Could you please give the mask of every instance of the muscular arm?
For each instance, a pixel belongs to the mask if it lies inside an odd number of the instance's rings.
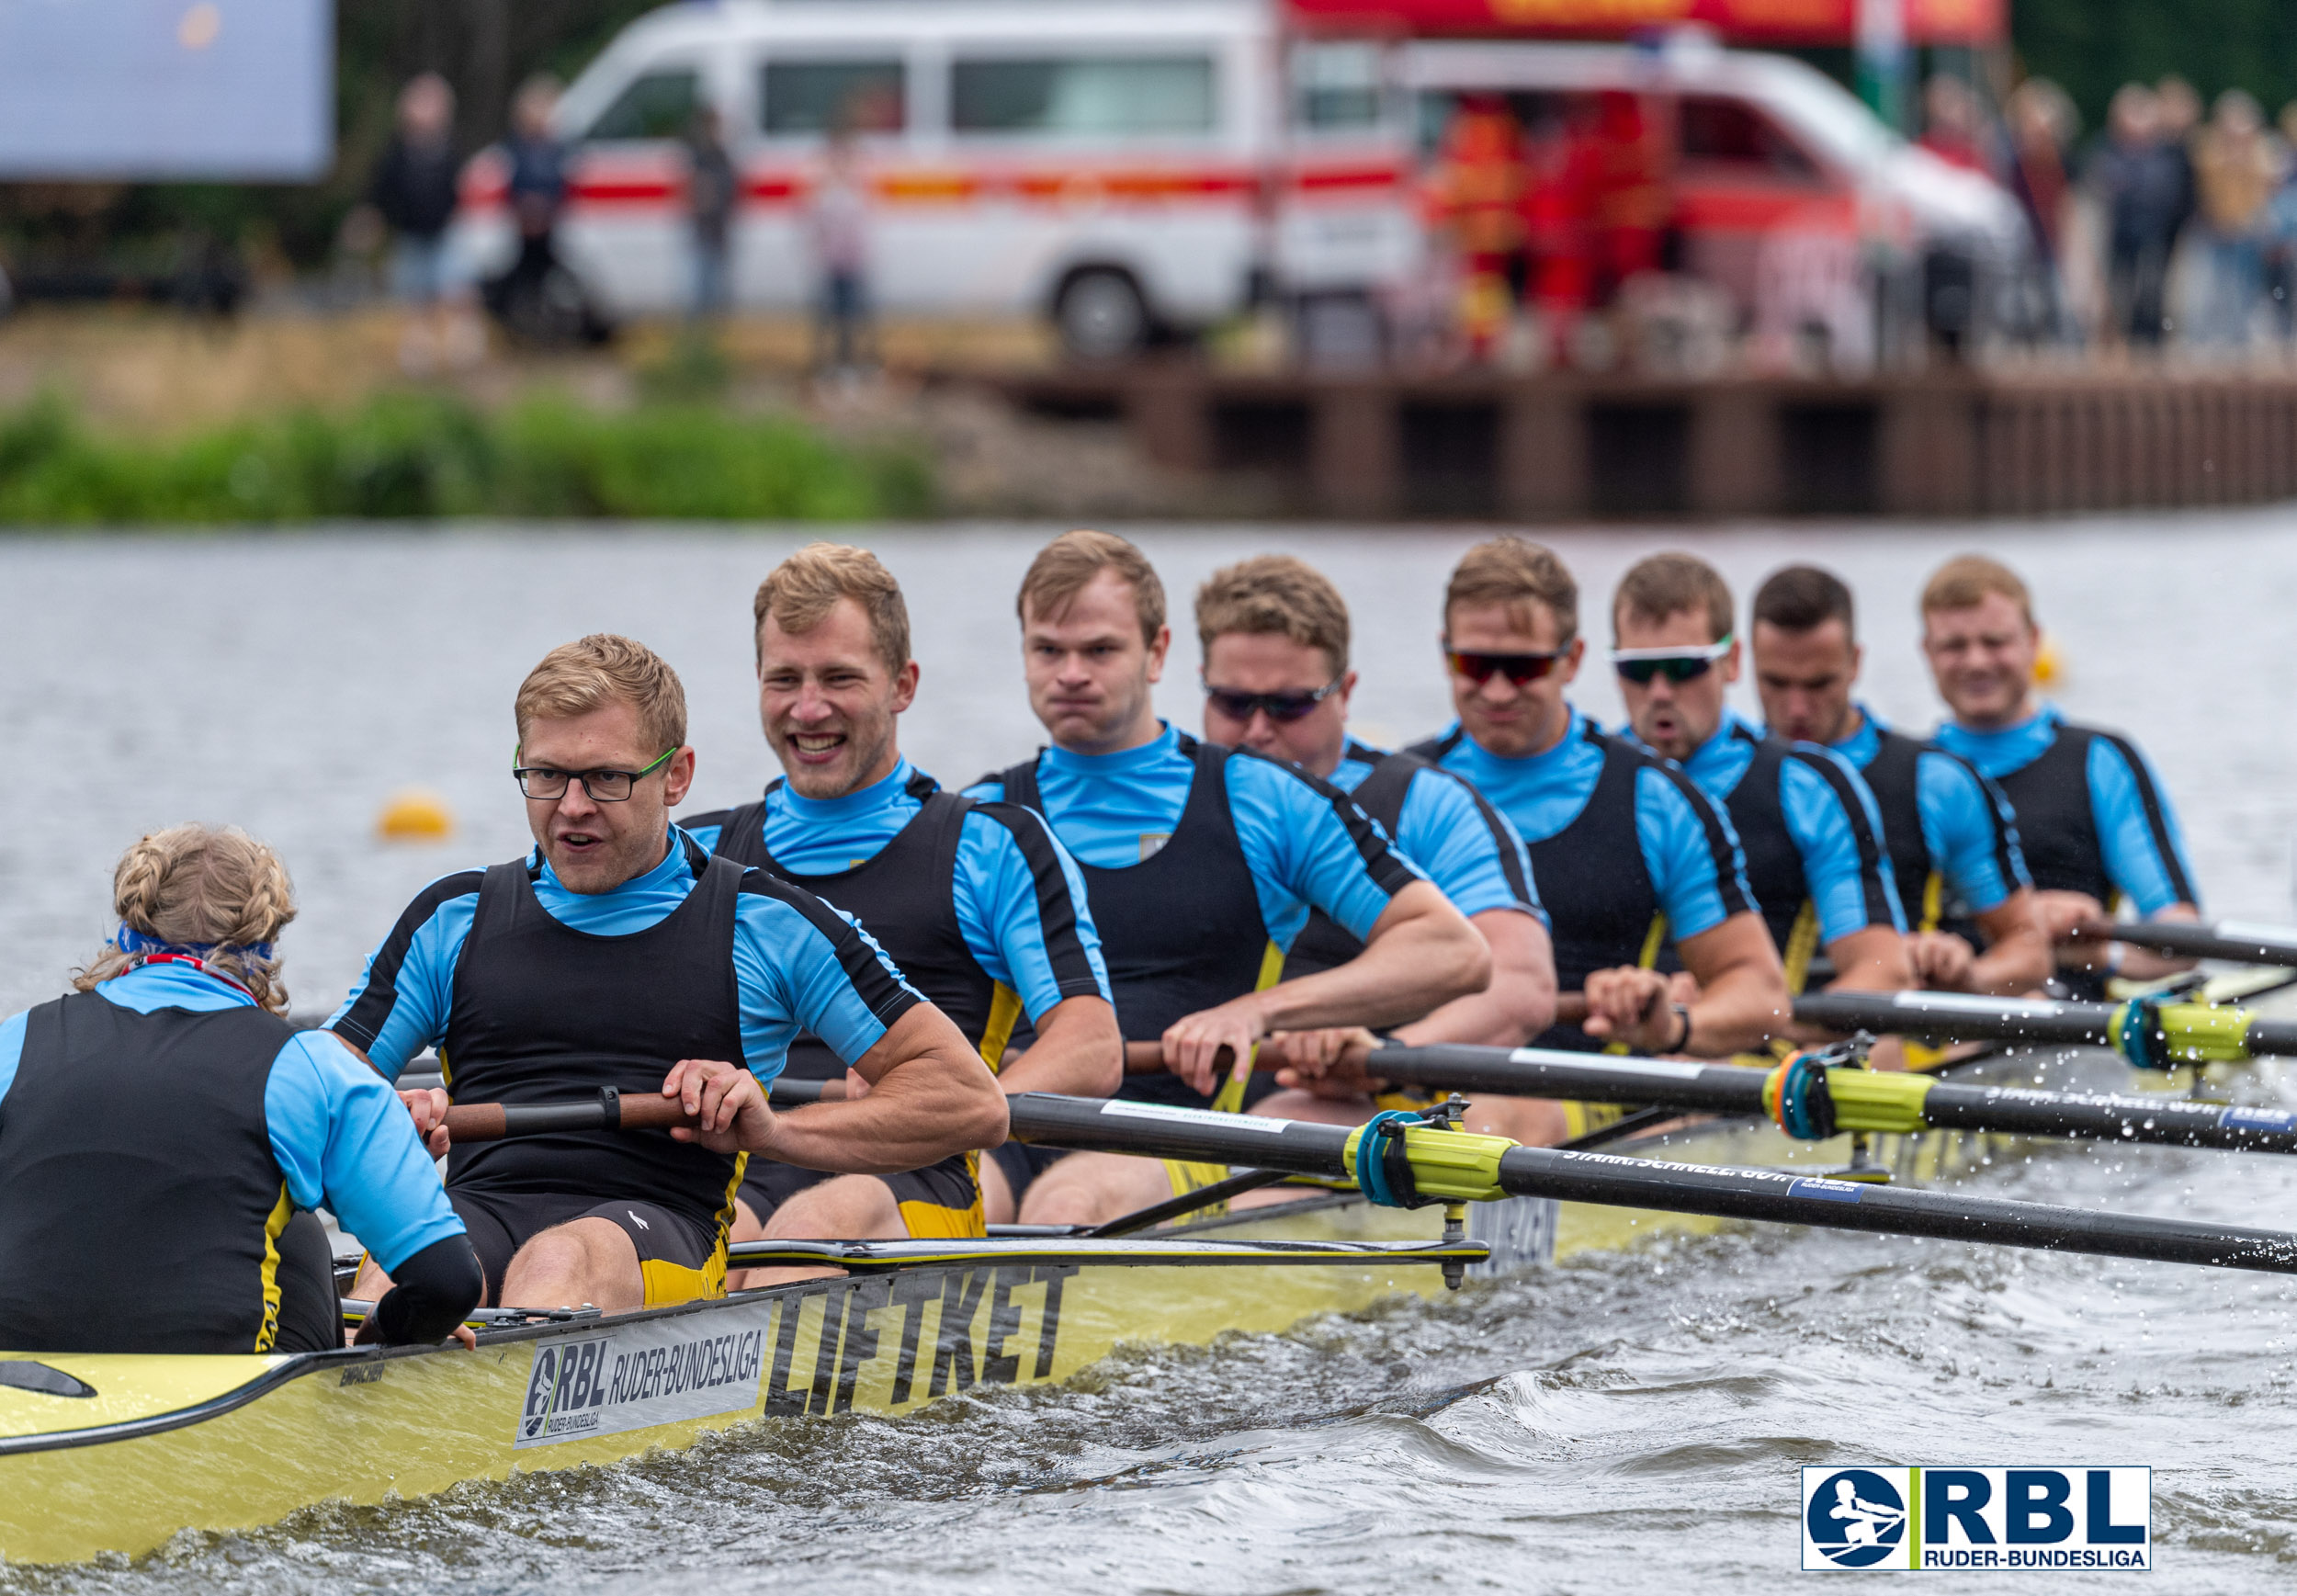
[[[1004,1094],[1040,1092],[1094,1097],[1109,1096],[1121,1085],[1124,1072],[1124,1043],[1111,1003],[1098,997],[1078,996],[1063,999],[1044,1014],[1035,1043],[1001,1069],[996,1080]]]
[[[2123,944],[2070,940],[2068,933],[2074,925],[2112,918],[2097,900],[2077,892],[2055,890],[2036,892],[2037,905],[2044,930],[2054,946],[2056,968],[2110,973],[2138,981],[2156,979],[2193,968],[2197,960],[2162,955]],[[2194,903],[2179,901],[2157,909],[2149,918],[2195,923],[2201,920],[2200,909]]]
[[[1168,1029],[1162,1039],[1167,1068],[1202,1092],[1213,1090],[1216,1057],[1225,1047],[1239,1060],[1269,1032],[1340,1025],[1383,1026],[1416,1019],[1455,999],[1483,990],[1491,979],[1493,958],[1481,935],[1433,885],[1415,878],[1397,891],[1369,931],[1363,953],[1343,965],[1249,994],[1184,1018]]]
[[[2032,889],[2021,888],[1996,906],[1975,916],[1988,940],[1986,949],[1974,958],[1960,990],[1995,995],[2013,995],[2037,989],[2048,977],[2053,966],[2052,951],[2044,934]]]
[[[825,1101],[774,1115],[770,1144],[764,1150],[779,1161],[832,1172],[888,1173],[921,1168],[958,1153],[997,1147],[1007,1138],[1008,1114],[995,1078],[952,1022],[939,1010],[922,1002],[908,1009],[853,1067],[870,1085],[865,1095],[843,1101]]]
[[[1484,990],[1459,997],[1392,1033],[1400,1041],[1416,1046],[1445,1043],[1519,1047],[1549,1027],[1555,1018],[1556,985],[1551,943],[1545,927],[1536,916],[1516,910],[1492,910],[1472,916],[1469,923],[1483,938],[1491,956],[1492,977]]]
[[[1778,954],[1762,920],[1751,911],[1741,911],[1678,944],[1678,951],[1698,990],[1690,1005],[1691,1031],[1679,1051],[1711,1058],[1752,1049],[1787,1027],[1792,1007]],[[1582,1023],[1589,1036],[1624,1043],[1631,1051],[1650,1053],[1674,1048],[1680,1024],[1667,998],[1668,978],[1649,970],[1624,968],[1594,972],[1587,984],[1588,1018]]]
[[[1828,990],[1893,991],[1906,990],[1914,984],[1904,936],[1892,926],[1873,923],[1827,943],[1826,951],[1838,974],[1828,985]]]

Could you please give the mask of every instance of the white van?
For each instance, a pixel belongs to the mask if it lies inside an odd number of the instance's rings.
[[[1048,314],[1073,353],[1107,356],[1236,313],[1264,294],[1381,303],[1428,268],[1417,195],[1436,116],[1460,92],[1552,95],[1621,87],[1714,102],[1729,126],[1782,130],[1787,188],[1842,212],[1850,231],[1972,229],[1997,237],[2018,225],[2007,194],[1910,151],[1829,79],[1786,59],[1717,51],[1646,51],[1621,46],[1295,39],[1275,0],[720,0],[668,6],[629,25],[565,93],[560,131],[575,148],[558,249],[594,321],[684,309],[692,280],[682,136],[700,104],[716,106],[742,178],[732,246],[732,296],[742,308],[796,310],[812,301],[807,203],[832,126],[853,127],[871,209],[869,288],[888,311],[991,316]],[[499,153],[471,163],[458,226],[468,256],[481,272],[501,270],[515,250]],[[1750,175],[1716,170],[1726,189]]]

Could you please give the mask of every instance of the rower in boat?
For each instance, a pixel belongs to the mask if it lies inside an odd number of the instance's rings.
[[[1201,742],[1160,720],[1151,697],[1171,642],[1162,583],[1137,548],[1110,534],[1077,530],[1054,540],[1032,562],[1017,598],[1031,705],[1052,739],[1049,749],[967,789],[970,797],[1023,803],[1043,814],[1080,865],[1100,930],[1122,1031],[1130,1042],[1160,1042],[1165,1072],[1129,1075],[1122,1097],[1187,1107],[1247,1108],[1277,1087],[1272,1076],[1250,1069],[1256,1045],[1276,1030],[1408,1022],[1488,984],[1491,956],[1478,933],[1340,789],[1283,763]],[[1009,1165],[1029,1223],[1096,1223],[1226,1178],[1227,1168],[1081,1152],[1054,1163],[1038,1156]],[[1284,953],[1318,909],[1366,946],[1356,959],[1298,980],[1282,980]],[[1218,1078],[1224,1050],[1234,1062],[1225,1083]]]
[[[1122,1081],[1124,1053],[1096,935],[1074,864],[1037,814],[1012,804],[980,803],[945,789],[900,753],[898,719],[914,702],[920,678],[904,597],[891,572],[868,550],[823,543],[803,548],[767,575],[753,602],[762,724],[784,772],[754,804],[685,819],[682,827],[707,849],[802,886],[854,918],[921,991],[957,1024],[1005,1091],[1106,1097]],[[836,1177],[769,1160],[752,1160],[737,1205],[733,1241],[770,1237],[911,1238],[983,1236],[985,1222],[1011,1223],[1016,1207],[1002,1174],[970,1149],[916,1171]],[[845,1066],[816,1038],[793,1046],[786,1073],[798,1078],[845,1078]],[[1035,1041],[1001,1069],[1017,1023],[1026,1020]]]
[[[1993,559],[1970,554],[1949,561],[1929,579],[1920,597],[1924,653],[1951,717],[1935,733],[1939,744],[1968,760],[2003,789],[2016,814],[2020,844],[2034,883],[2045,935],[2054,946],[2059,976],[2077,997],[2100,997],[2110,973],[2143,981],[2175,973],[2191,964],[2121,944],[2069,941],[2068,931],[2086,921],[2105,919],[2124,900],[2144,918],[2199,920],[2199,901],[2175,813],[2156,772],[2133,741],[2120,733],[2071,722],[2036,689],[2040,639],[2027,586],[2014,572]]]
[[[549,1308],[587,1304],[611,1311],[720,1295],[735,1198],[748,1155],[846,1173],[917,1168],[1001,1139],[1008,1118],[993,1079],[949,1019],[918,995],[850,921],[807,891],[708,853],[667,820],[694,778],[683,688],[670,666],[640,643],[600,633],[551,651],[517,692],[515,769],[536,848],[517,861],[443,877],[418,895],[369,960],[364,979],[329,1024],[390,1079],[433,1045],[455,1098],[485,1103],[553,1102],[603,1090],[677,1097],[702,1123],[667,1132],[572,1131],[452,1149],[446,1193],[470,1229],[494,1304]],[[800,1031],[816,1035],[874,1085],[866,1096],[773,1115],[763,1097]],[[424,1129],[446,1112],[447,1092],[403,1093]]]
[[[1873,795],[1850,762],[1820,746],[1794,744],[1759,733],[1726,704],[1726,693],[1741,673],[1741,647],[1734,633],[1735,598],[1718,572],[1694,555],[1669,552],[1647,557],[1628,570],[1613,594],[1613,661],[1633,737],[1647,749],[1677,764],[1727,814],[1743,850],[1747,882],[1781,959],[1790,993],[1802,993],[1822,950],[1831,970],[1831,989],[1897,991],[1914,984],[1904,944],[1905,921],[1882,838],[1882,820]]]
[[[1453,571],[1445,591],[1443,643],[1457,720],[1444,733],[1411,750],[1465,777],[1511,819],[1524,838],[1551,924],[1560,988],[1585,995],[1587,1020],[1552,1027],[1537,1040],[1545,1047],[1714,1057],[1752,1049],[1786,1024],[1790,1002],[1778,955],[1747,889],[1738,842],[1726,817],[1683,772],[1626,739],[1605,736],[1564,696],[1584,657],[1574,578],[1550,549],[1508,536],[1472,548]],[[1558,1104],[1550,1124],[1518,1139],[1550,1143],[1588,1130],[1608,1112]],[[1656,965],[1670,939],[1695,989],[1679,992]]]
[[[1349,735],[1349,708],[1358,678],[1350,662],[1351,617],[1338,589],[1316,569],[1292,556],[1268,554],[1218,571],[1197,590],[1194,610],[1204,664],[1204,739],[1287,762],[1348,792],[1477,928],[1491,953],[1491,984],[1391,1031],[1392,1039],[1410,1046],[1448,1043],[1519,1047],[1554,1023],[1556,985],[1552,950],[1523,843],[1510,821],[1462,778],[1413,753],[1375,748]],[[1427,1096],[1389,1092],[1363,1068],[1377,1038],[1362,1027],[1284,1033],[1263,1044],[1261,1064],[1300,1084],[1262,1101],[1253,1113],[1355,1125],[1379,1107],[1427,1106]],[[1363,944],[1317,910],[1287,951],[1283,976],[1291,980],[1343,965],[1362,953]],[[1520,1100],[1478,1096],[1466,1127],[1485,1134],[1511,1135]]]
[[[1917,986],[1926,990],[2013,995],[2041,987],[2053,967],[2010,805],[1999,788],[1963,756],[1891,729],[1852,694],[1862,662],[1850,590],[1829,572],[1803,564],[1786,568],[1767,578],[1752,601],[1749,645],[1756,684],[1771,735],[1825,745],[1858,767],[1875,798],[1901,905],[1911,926],[1905,946]],[[1953,923],[1976,934],[1976,941],[1948,927]]]
[[[275,853],[241,831],[187,824],[146,835],[122,855],[113,876],[118,932],[63,996],[0,1023],[0,1346],[26,1351],[220,1354],[319,1352],[343,1345],[330,1238],[314,1210],[326,1205],[398,1280],[368,1321],[371,1339],[392,1344],[437,1341],[457,1331],[481,1291],[478,1263],[420,1137],[388,1085],[332,1036],[291,1027],[275,942],[295,912],[289,877]]]

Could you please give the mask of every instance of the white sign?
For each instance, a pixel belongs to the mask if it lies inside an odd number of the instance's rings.
[[[514,1437],[516,1450],[743,1410],[757,1406],[775,1304],[762,1303],[631,1323],[608,1330],[578,1330],[537,1341],[526,1393]]]
[[[2150,1569],[2150,1467],[2118,1466],[1963,1467],[1876,1466],[1802,1468],[1802,1568],[1807,1571],[2061,1570],[2088,1573]]]

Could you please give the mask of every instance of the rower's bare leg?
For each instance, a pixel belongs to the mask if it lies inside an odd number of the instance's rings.
[[[1024,1224],[1097,1225],[1171,1197],[1173,1188],[1160,1160],[1118,1154],[1077,1151],[1053,1164],[1028,1187],[1021,1207],[1021,1220]]]
[[[1564,1103],[1556,1100],[1484,1095],[1472,1100],[1460,1127],[1470,1133],[1504,1138],[1528,1147],[1550,1147],[1564,1141],[1569,1136],[1569,1122]]]
[[[906,1239],[909,1230],[889,1186],[870,1175],[842,1175],[803,1190],[780,1205],[754,1239]],[[729,1273],[729,1290],[748,1289],[843,1275],[843,1270],[832,1266],[797,1266],[752,1269]]]
[[[985,1223],[989,1225],[1009,1225],[1015,1222],[1018,1207],[1001,1167],[994,1158],[985,1154],[979,1159],[978,1176],[983,1197]]]
[[[504,1307],[552,1308],[594,1306],[605,1312],[627,1311],[644,1305],[644,1280],[635,1245],[622,1228],[604,1218],[583,1217],[539,1232],[516,1252],[506,1268],[501,1297]]]

